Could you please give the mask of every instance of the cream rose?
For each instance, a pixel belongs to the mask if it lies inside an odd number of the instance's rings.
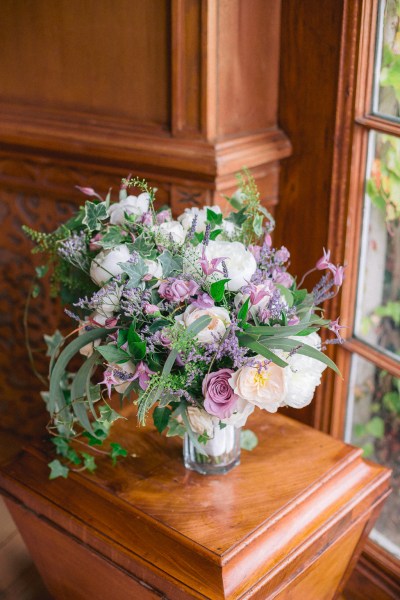
[[[251,362],[250,366],[244,366],[234,373],[229,381],[235,393],[241,398],[249,403],[271,412],[276,412],[281,405],[286,393],[286,381],[283,367],[279,367],[273,363],[267,363],[266,359],[261,355],[257,355]]]
[[[210,261],[215,258],[225,257],[225,262],[230,280],[226,287],[231,291],[237,291],[246,284],[250,282],[252,276],[255,272],[257,268],[257,263],[252,253],[246,249],[244,245],[240,242],[232,242],[226,241],[210,240],[205,252],[206,258]],[[217,273],[212,276],[216,279],[222,279],[224,275]]]
[[[109,210],[111,224],[120,225],[125,222],[125,214],[133,214],[140,216],[149,210],[150,198],[148,193],[142,193],[138,196],[130,195],[116,203],[110,205]]]
[[[156,230],[162,237],[167,238],[171,237],[174,242],[179,245],[183,245],[186,237],[186,233],[184,229],[181,224],[177,221],[168,221],[170,222],[165,222],[158,226]]]
[[[90,269],[90,277],[97,285],[101,286],[111,278],[122,273],[122,270],[118,263],[123,262],[127,262],[130,256],[129,248],[123,244],[121,244],[112,249],[100,251],[92,261]]]
[[[211,438],[213,435],[214,425],[214,421],[218,422],[218,419],[214,418],[205,411],[196,407],[190,406],[187,409],[187,413],[190,425],[194,433],[201,435],[205,433]]]
[[[210,324],[197,334],[196,339],[202,344],[215,342],[222,338],[225,333],[227,328],[230,324],[230,317],[228,312],[225,308],[219,307],[213,307],[205,309],[200,309],[192,306],[187,307],[184,313],[175,317],[177,322],[181,323],[186,328],[188,327],[198,319],[203,316],[209,316],[211,320]]]

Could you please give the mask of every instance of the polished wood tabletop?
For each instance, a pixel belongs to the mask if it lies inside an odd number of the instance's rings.
[[[168,598],[299,598],[306,600],[334,598],[359,549],[361,540],[388,491],[388,470],[361,460],[361,451],[279,414],[271,415],[258,411],[247,424],[259,437],[259,444],[253,452],[242,451],[241,464],[226,475],[204,476],[185,469],[182,463],[182,443],[179,439],[162,437],[150,426],[138,429],[134,418],[118,421],[111,436],[129,451],[128,457],[113,467],[107,457],[97,458],[98,468],[95,474],[71,473],[68,479],[48,480],[48,446],[31,447],[1,469],[0,484],[13,514],[45,580],[56,598],[66,598],[55,578],[58,562],[50,557],[54,535],[59,538],[54,551],[72,543],[104,560]],[[93,585],[91,573],[64,559],[63,571],[78,582],[84,599],[85,585]],[[103,589],[108,577],[102,568],[95,582]],[[135,591],[125,598],[140,598]],[[33,516],[40,519],[34,527]],[[104,596],[109,600],[117,596]]]

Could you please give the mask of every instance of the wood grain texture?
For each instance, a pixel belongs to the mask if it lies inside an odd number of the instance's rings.
[[[162,438],[153,429],[137,430],[129,420],[116,425],[119,441],[128,449],[130,457],[113,469],[107,460],[100,460],[96,475],[72,474],[69,480],[49,481],[45,448],[30,449],[1,469],[0,484],[8,498],[22,507],[12,510],[33,556],[38,552],[38,565],[44,578],[51,572],[52,581],[57,580],[56,563],[46,557],[48,527],[57,529],[63,536],[55,535],[61,545],[63,537],[72,538],[100,560],[113,563],[115,569],[123,570],[168,598],[289,598],[297,586],[318,586],[319,560],[327,552],[336,558],[329,581],[324,580],[324,599],[333,596],[373,509],[386,498],[388,473],[384,468],[361,461],[360,451],[280,415],[257,414],[248,425],[259,435],[260,445],[251,453],[243,452],[241,466],[225,476],[206,478],[184,469],[181,459],[181,444],[179,440]],[[62,562],[72,581],[76,562]],[[77,577],[88,585],[93,574],[86,571]],[[20,510],[32,512],[32,517],[20,517]],[[35,531],[46,530],[42,543]],[[61,583],[56,590],[63,599]],[[311,452],[314,460],[304,460]],[[93,566],[98,580],[100,571]],[[105,569],[104,584],[109,580]]]

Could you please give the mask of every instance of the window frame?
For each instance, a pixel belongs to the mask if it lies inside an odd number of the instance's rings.
[[[361,340],[353,336],[355,320],[359,261],[361,246],[362,222],[369,136],[371,130],[400,137],[400,124],[372,112],[372,98],[374,75],[376,29],[380,0],[344,0],[344,6],[340,63],[338,78],[338,92],[330,205],[328,246],[332,251],[333,262],[346,264],[346,276],[341,295],[325,307],[327,318],[335,319],[339,315],[342,323],[348,326],[348,337],[343,345],[329,348],[330,357],[334,359],[342,373],[342,379],[331,374],[326,377],[317,395],[313,425],[335,437],[344,438],[348,392],[352,357],[355,353],[400,378],[400,362]],[[400,590],[400,560],[369,539],[356,569],[382,590]]]

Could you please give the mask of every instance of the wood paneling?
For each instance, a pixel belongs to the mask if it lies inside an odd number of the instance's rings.
[[[38,386],[31,374],[24,348],[23,321],[24,299],[28,291],[32,269],[29,244],[19,229],[22,224],[51,231],[81,200],[73,186],[90,185],[102,193],[132,171],[157,186],[160,203],[170,203],[175,214],[190,204],[224,203],[221,196],[235,189],[235,173],[245,165],[255,172],[265,203],[272,209],[278,200],[279,161],[290,154],[290,141],[277,126],[280,0],[117,0],[56,0],[6,0],[0,3],[0,18],[3,32],[0,42],[0,147],[0,215],[2,219],[0,263],[5,284],[0,298],[2,353],[0,361],[3,369],[0,412],[1,426],[11,431],[16,428],[24,435],[42,430],[44,414]],[[52,331],[60,317],[60,309],[49,303],[34,302],[30,322],[36,349],[42,333]],[[37,354],[43,370],[46,362]]]
[[[218,99],[217,110],[218,120],[217,137],[221,138],[274,127],[276,123],[277,102],[278,98],[279,53],[270,51],[271,47],[278,48],[280,36],[280,1],[250,0],[242,1],[218,0],[218,13],[219,33],[217,47],[218,59]]]
[[[169,128],[170,116],[170,64],[169,60],[170,38],[169,0],[104,0],[100,3],[96,0],[2,0],[0,10],[2,33],[0,44],[0,69],[2,76],[0,101],[29,107],[33,106],[41,110],[58,109],[65,111],[72,121],[74,112],[83,113],[94,123],[106,116],[124,119],[141,127]]]
[[[155,595],[178,600],[193,598],[227,599],[306,598],[309,590],[309,598],[333,598],[367,522],[388,493],[388,470],[360,460],[361,451],[278,414],[268,415],[260,411],[250,418],[249,425],[259,437],[260,445],[252,452],[243,452],[240,466],[224,476],[205,477],[185,469],[182,463],[182,441],[159,436],[152,426],[140,430],[127,421],[117,423],[111,434],[127,448],[129,457],[113,468],[108,458],[99,457],[97,474],[71,473],[68,480],[48,480],[47,454],[50,446],[28,449],[16,460],[0,468],[0,487],[7,496],[12,513],[46,582],[56,598],[76,597],[83,599],[92,582],[95,590],[108,589],[113,580],[117,590],[125,590],[127,574],[131,579],[133,591],[140,582]],[[311,448],[318,449],[311,460],[304,460]]]

